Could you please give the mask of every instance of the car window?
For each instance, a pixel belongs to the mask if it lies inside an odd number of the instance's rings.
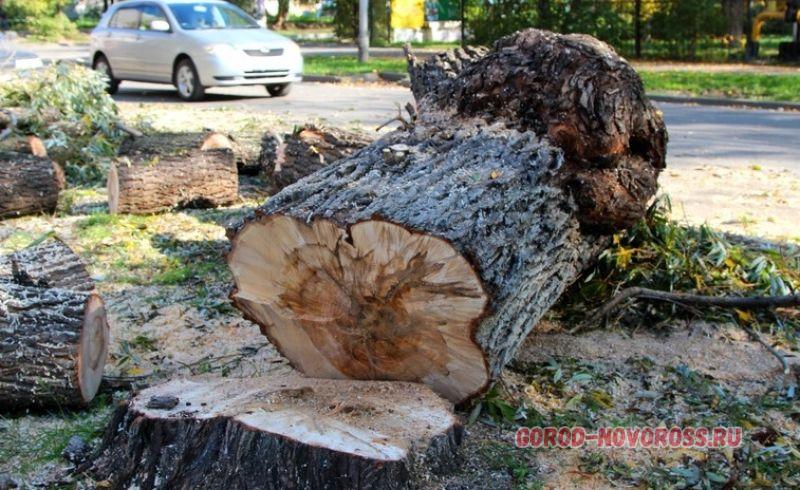
[[[141,15],[140,30],[151,30],[151,25],[153,21],[160,20],[168,22],[166,15],[161,8],[155,5],[146,5],[139,8]]]
[[[182,29],[188,30],[205,29],[231,29],[260,28],[257,22],[238,7],[219,3],[212,3],[199,2],[184,4],[174,4],[169,6]]]
[[[140,18],[140,11],[136,8],[122,8],[116,12],[109,23],[109,27],[120,29],[138,29]]]

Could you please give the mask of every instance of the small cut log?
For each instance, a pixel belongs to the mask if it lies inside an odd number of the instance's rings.
[[[58,238],[54,238],[11,254],[7,259],[15,282],[21,285],[48,288],[66,289],[76,291],[91,292],[96,288],[86,269],[86,266],[80,257],[66,244]]]
[[[25,286],[9,282],[0,282],[0,406],[6,409],[20,409],[32,407],[57,407],[84,406],[92,400],[100,384],[108,350],[109,329],[102,299],[96,293]]]
[[[64,174],[60,166],[48,158],[41,140],[33,136],[21,141],[19,147],[15,147],[16,151],[0,150],[0,219],[40,213],[53,213],[57,207],[59,194],[65,184]]]
[[[238,177],[234,153],[227,138],[216,133],[205,136],[199,135],[169,135],[163,134],[132,139],[122,150],[122,157],[117,158],[109,170],[108,183],[108,200],[110,213],[148,214],[175,208],[198,207],[215,207],[233,204],[238,198]]]

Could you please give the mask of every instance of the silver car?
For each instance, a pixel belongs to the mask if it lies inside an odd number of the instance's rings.
[[[303,59],[298,46],[292,41],[262,27],[251,17],[234,5],[220,0],[128,0],[113,5],[104,15],[92,33],[91,50],[94,69],[105,73],[110,80],[109,91],[114,94],[122,80],[175,84],[181,99],[194,101],[202,99],[208,86],[264,85],[272,96],[288,95],[291,83],[302,80]]]

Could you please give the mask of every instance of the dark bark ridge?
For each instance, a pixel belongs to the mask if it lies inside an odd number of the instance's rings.
[[[77,291],[91,292],[96,288],[86,269],[86,266],[77,254],[65,243],[58,238],[54,238],[11,254],[9,258],[14,281],[21,285],[45,288],[56,288]]]
[[[55,211],[58,201],[58,196],[64,185],[63,173],[56,163],[47,158],[43,158],[25,153],[0,151],[0,219],[38,213],[51,213]]]
[[[568,164],[558,178],[574,192],[582,223],[590,226],[613,230],[630,226],[644,214],[648,200],[657,192],[657,175],[665,166],[667,132],[661,115],[646,98],[641,80],[632,67],[606,44],[586,35],[561,35],[529,28],[497,41],[492,50],[480,58],[471,57],[459,67],[441,56],[422,62],[409,55],[409,68],[412,78],[412,88],[422,116],[442,117],[441,112],[501,122],[508,126],[536,132],[563,150]]]
[[[215,488],[244,489],[392,489],[418,487],[428,470],[443,471],[454,465],[462,430],[449,405],[421,384],[319,380],[290,376],[285,378],[243,379],[228,378],[177,380],[145,390],[134,398],[120,405],[112,418],[91,469],[95,478],[110,481],[111,488],[172,489]]]

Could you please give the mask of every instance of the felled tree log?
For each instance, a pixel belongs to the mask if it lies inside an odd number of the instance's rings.
[[[453,402],[461,402],[482,392],[500,373],[531,329],[566,289],[608,244],[609,234],[641,217],[656,189],[656,177],[664,165],[665,129],[657,112],[645,98],[642,83],[631,67],[607,46],[592,39],[527,30],[501,40],[485,57],[463,64],[460,72],[443,77],[436,58],[425,64],[409,59],[416,88],[430,71],[437,89],[416,93],[420,113],[415,128],[393,132],[353,156],[325,168],[272,197],[238,228],[230,231],[232,246],[227,259],[235,280],[234,304],[255,322],[295,367],[313,377],[422,381]]]
[[[14,281],[21,285],[48,288],[66,289],[75,291],[92,292],[95,288],[94,283],[87,271],[85,265],[81,259],[69,246],[59,239],[54,238],[11,254],[8,259]]]
[[[82,406],[92,400],[100,384],[107,355],[109,333],[103,301],[95,293],[24,286],[8,282],[0,282],[0,406],[7,409],[54,406]]]
[[[179,207],[214,207],[232,204],[238,199],[238,177],[234,153],[226,139],[215,132],[205,137],[201,135],[174,135],[164,134],[135,138],[122,149],[122,157],[116,159],[109,170],[108,183],[108,193],[109,209],[111,213],[147,214]]]
[[[65,181],[63,172],[59,166],[47,157],[42,157],[29,153],[20,152],[0,151],[0,219],[32,214],[54,212],[57,206],[59,193],[63,189]]]
[[[262,140],[261,153],[259,159],[272,192],[276,192],[336,161],[351,155],[358,150],[368,145],[372,140],[365,135],[356,132],[308,124],[297,128],[292,133],[284,134],[273,132],[265,133]]]
[[[177,488],[277,489],[294,488],[358,489],[406,488],[421,478],[421,467],[442,470],[453,464],[462,431],[448,404],[420,384],[331,380],[317,380],[290,376],[248,379],[219,378],[213,379],[177,380],[145,390],[118,408],[109,425],[98,456],[92,465],[95,478],[109,481],[112,488],[170,489]]]

